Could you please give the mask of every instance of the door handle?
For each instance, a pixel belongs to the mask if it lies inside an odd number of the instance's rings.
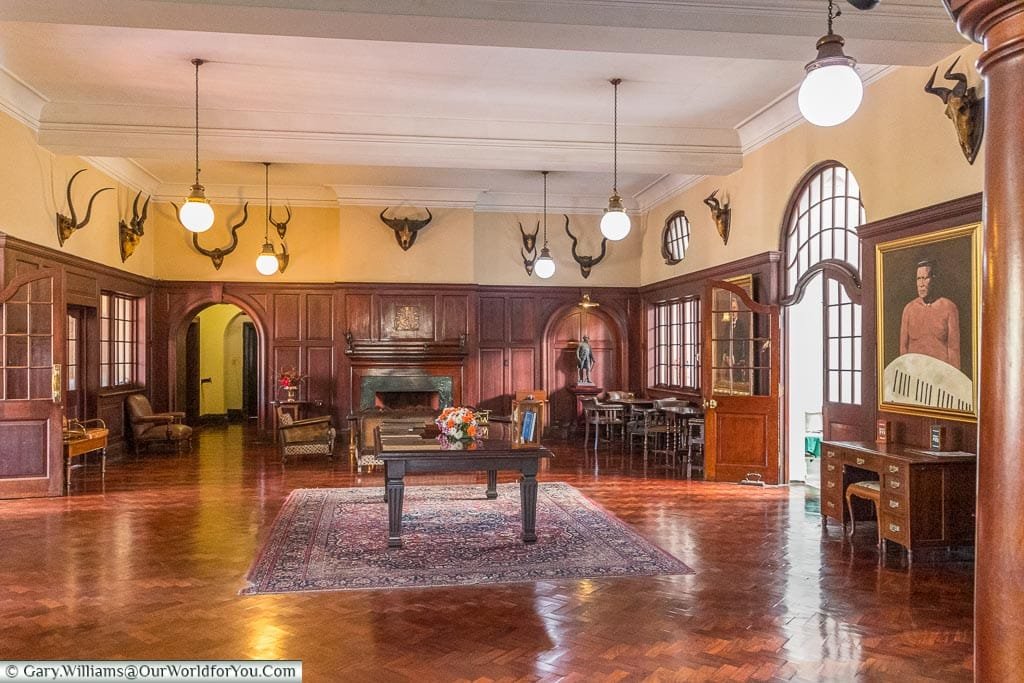
[[[707,400],[703,400],[702,407],[707,410],[708,409],[717,409],[717,401],[714,399]]]
[[[60,404],[62,395],[62,365],[54,363],[52,367],[51,385],[52,401],[56,404]]]

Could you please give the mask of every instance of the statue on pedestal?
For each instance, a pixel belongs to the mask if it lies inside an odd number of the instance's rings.
[[[593,384],[591,377],[591,370],[594,366],[595,360],[589,340],[589,336],[583,336],[582,340],[577,347],[576,354],[578,370],[578,384]]]

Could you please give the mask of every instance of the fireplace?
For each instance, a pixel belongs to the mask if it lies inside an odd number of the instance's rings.
[[[360,378],[358,406],[360,410],[371,410],[375,408],[400,409],[418,407],[431,408],[437,410],[453,404],[453,377],[446,375],[418,374],[399,374],[365,375]]]

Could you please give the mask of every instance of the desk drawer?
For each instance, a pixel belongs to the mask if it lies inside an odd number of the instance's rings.
[[[909,549],[910,547],[910,531],[909,524],[906,518],[890,514],[884,509],[881,516],[882,522],[882,534],[884,538],[899,543]]]
[[[886,466],[882,481],[882,487],[883,491],[896,495],[907,496],[907,489],[906,480],[902,474],[888,474],[888,466]]]
[[[880,465],[880,457],[856,451],[845,451],[844,464],[875,472],[881,472]]]
[[[837,521],[843,522],[843,503],[842,498],[838,496],[824,495],[821,500],[821,512],[823,516],[831,517]]]
[[[882,512],[894,517],[897,517],[905,521],[909,518],[909,506],[905,497],[900,495],[894,495],[888,491],[883,491],[882,496]]]

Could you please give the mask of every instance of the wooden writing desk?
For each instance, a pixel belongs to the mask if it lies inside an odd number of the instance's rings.
[[[916,550],[931,548],[951,549],[958,546],[972,546],[974,541],[975,514],[976,456],[970,454],[930,455],[923,450],[895,444],[888,445],[869,442],[840,442],[826,441],[822,443],[821,490],[822,527],[830,517],[845,526],[849,513],[845,506],[845,488],[856,481],[879,480],[881,489],[880,508],[878,515],[884,552],[886,541],[893,541],[906,548],[910,563]]]
[[[99,451],[101,456],[101,477],[105,480],[106,452],[109,431],[101,420],[90,420],[83,423],[74,422],[73,427],[64,431],[63,445],[65,468],[65,494],[69,493],[71,473],[73,467],[72,460],[79,456],[87,456],[89,452]]]

